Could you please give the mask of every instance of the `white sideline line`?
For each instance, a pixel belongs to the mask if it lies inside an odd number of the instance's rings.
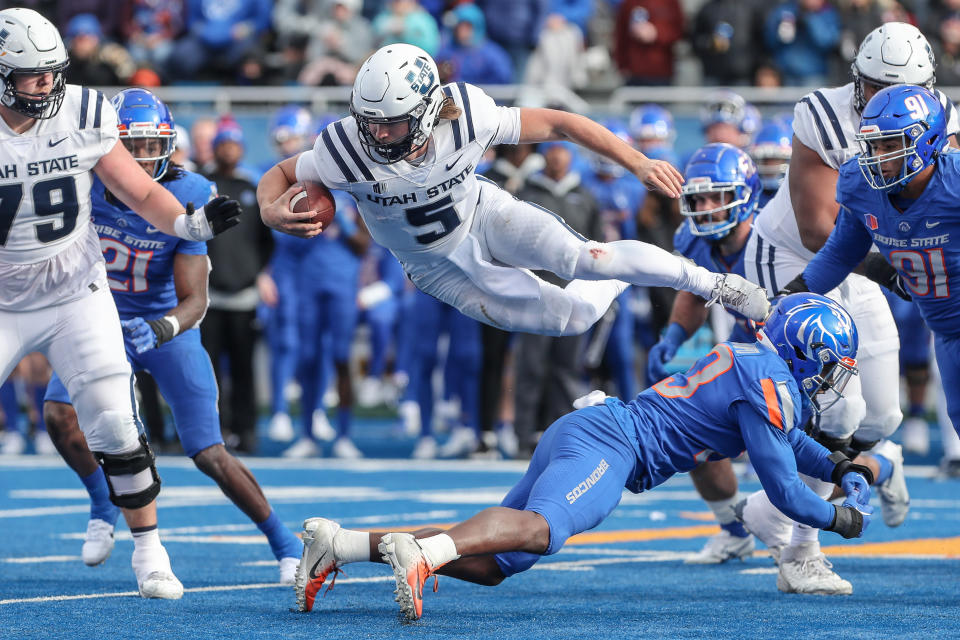
[[[135,591],[86,594],[16,598],[0,600],[0,606],[11,604],[56,602],[76,600],[121,597],[139,597],[139,593]],[[281,587],[287,589],[292,586],[279,583],[252,583],[254,584],[223,585],[189,588],[184,588],[184,593],[216,592],[242,590],[268,589]],[[393,576],[377,576],[364,578],[343,578],[337,580],[337,584],[385,582],[394,581]]]
[[[0,561],[8,563],[19,564],[41,563],[52,562],[73,562],[81,559],[81,556],[69,555],[53,555],[51,556],[25,557],[20,557],[2,558]]]

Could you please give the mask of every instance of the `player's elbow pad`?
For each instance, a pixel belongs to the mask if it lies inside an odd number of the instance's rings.
[[[860,537],[864,527],[864,522],[863,515],[857,510],[850,507],[833,505],[835,510],[833,522],[824,530],[836,532],[846,539],[850,539]]]

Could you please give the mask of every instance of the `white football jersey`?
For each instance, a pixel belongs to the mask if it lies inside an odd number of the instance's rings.
[[[119,138],[116,111],[102,93],[88,88],[68,84],[61,108],[53,118],[36,121],[29,130],[21,134],[14,133],[0,117],[0,263],[19,264],[37,263],[57,254],[90,231],[92,167],[113,148]]]
[[[313,149],[300,155],[296,168],[297,179],[324,183],[328,188],[346,191],[357,201],[359,211],[374,240],[388,249],[403,262],[434,262],[449,255],[467,235],[475,215],[480,191],[475,170],[484,152],[492,146],[500,144],[517,144],[520,133],[519,109],[499,106],[478,87],[460,82],[443,87],[444,93],[453,99],[463,112],[458,119],[451,121],[441,120],[434,129],[422,163],[416,166],[404,160],[388,165],[379,164],[370,159],[360,146],[358,128],[354,119],[349,117],[329,125],[317,139]]]
[[[793,128],[797,140],[817,153],[825,164],[838,171],[839,167],[863,151],[855,136],[859,128],[860,116],[855,107],[853,82],[841,87],[820,89],[806,95],[795,105]],[[787,248],[808,260],[814,256],[804,245],[801,240],[790,195],[788,173],[777,192],[755,219],[754,227],[762,238],[776,247]],[[960,131],[960,120],[955,106],[940,90],[933,90],[949,115],[947,132],[952,136]]]

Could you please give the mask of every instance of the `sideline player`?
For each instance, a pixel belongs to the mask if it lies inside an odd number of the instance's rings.
[[[686,219],[676,231],[674,238],[675,251],[698,264],[719,272],[744,273],[744,252],[762,189],[758,169],[745,151],[727,143],[711,143],[695,151],[685,169],[680,208]],[[738,502],[738,483],[729,458],[719,460],[703,460],[689,473],[694,485],[719,522],[722,531],[709,538],[701,551],[685,561],[692,564],[717,564],[732,558],[741,558],[753,553],[755,540],[737,519],[733,506]],[[665,366],[676,354],[681,345],[701,327],[708,318],[708,311],[694,294],[680,291],[675,298],[666,331],[658,343],[651,348],[647,360],[647,377],[650,385],[670,375]],[[755,332],[739,317],[728,340],[732,342],[755,342]]]
[[[135,543],[132,561],[142,597],[180,598],[184,589],[173,573],[158,534],[155,500],[160,484],[152,452],[136,426],[131,391],[131,370],[124,353],[121,325],[108,286],[98,235],[90,221],[90,190],[93,171],[120,200],[166,234],[202,242],[238,223],[239,204],[221,196],[193,212],[145,174],[124,146],[118,143],[116,112],[100,92],[65,83],[64,71],[69,62],[60,34],[48,20],[30,9],[12,8],[0,12],[0,81],[4,90],[0,98],[0,328],[0,380],[4,380],[23,354],[40,350],[67,386],[88,444],[106,474],[112,502],[123,509]]]
[[[815,291],[830,290],[866,256],[874,243],[889,263],[887,281],[900,297],[912,297],[934,335],[936,358],[946,396],[949,416],[955,429],[960,429],[960,306],[950,290],[950,279],[960,273],[960,256],[955,237],[959,230],[955,206],[960,193],[960,153],[944,153],[948,142],[947,115],[936,95],[921,86],[903,85],[880,90],[866,105],[856,139],[866,144],[869,150],[841,167],[836,191],[841,214],[827,242],[807,266],[802,275],[784,288],[789,291],[808,289]]]
[[[754,343],[720,343],[685,373],[666,378],[628,403],[611,397],[562,417],[549,428],[539,442],[526,473],[498,507],[489,508],[445,532],[436,529],[384,534],[348,530],[322,517],[305,521],[305,551],[296,582],[298,608],[309,611],[326,576],[348,562],[381,559],[393,568],[400,607],[410,620],[421,617],[423,584],[435,572],[490,586],[529,568],[543,556],[557,553],[569,537],[598,525],[618,505],[624,488],[636,493],[652,489],[676,473],[690,470],[699,459],[735,456],[746,448],[762,482],[779,508],[800,521],[852,538],[861,536],[870,519],[868,469],[852,463],[840,452],[831,453],[802,432],[802,414],[816,413],[838,399],[847,381],[856,374],[857,331],[850,317],[837,303],[816,294],[803,293],[781,299]],[[799,479],[797,469],[842,487],[848,498],[839,508],[821,499]]]
[[[832,231],[838,210],[834,194],[839,167],[862,150],[854,139],[863,106],[883,85],[911,83],[933,87],[935,62],[924,34],[909,24],[889,22],[867,34],[852,65],[853,82],[841,87],[819,89],[799,100],[794,110],[792,154],[787,176],[776,195],[758,215],[746,251],[746,277],[775,294],[801,272]],[[854,379],[843,401],[821,417],[814,436],[829,449],[871,453],[858,461],[878,465],[876,475],[884,522],[889,526],[898,526],[907,517],[909,498],[902,468],[902,448],[887,439],[901,423],[898,368],[899,342],[894,319],[879,287],[862,275],[850,274],[836,290],[827,294],[848,308],[860,331],[862,382]],[[744,525],[779,556],[778,589],[787,592],[830,594],[852,594],[852,585],[832,571],[820,550],[817,530],[789,524],[761,493],[750,496],[743,509]],[[833,487],[812,479],[819,495],[829,495]],[[951,104],[950,133],[958,131],[957,115]],[[938,92],[941,104],[948,105],[947,97]]]
[[[757,286],[731,274],[715,274],[687,263],[657,247],[630,240],[602,243],[584,239],[547,211],[518,200],[488,180],[475,176],[475,169],[486,149],[496,145],[570,139],[626,167],[648,187],[678,197],[682,177],[669,163],[651,160],[587,117],[555,110],[498,107],[481,89],[465,83],[439,85],[436,64],[426,52],[410,44],[385,45],[366,60],[357,74],[351,99],[351,116],[326,127],[311,151],[281,162],[265,174],[257,190],[263,220],[269,227],[309,238],[321,232],[321,225],[308,222],[312,214],[290,212],[289,199],[302,188],[292,184],[304,179],[351,193],[374,240],[394,252],[417,287],[475,319],[503,329],[557,335],[579,335],[593,325],[628,284],[666,286],[689,290],[762,321],[770,305]],[[529,269],[547,269],[572,282],[562,289],[533,275]]]
[[[263,531],[280,566],[280,582],[292,585],[303,543],[279,520],[250,471],[226,450],[220,432],[216,383],[208,354],[201,345],[198,325],[206,310],[209,267],[205,243],[181,240],[158,231],[121,203],[97,179],[92,186],[92,215],[107,265],[109,283],[125,330],[127,355],[135,371],[148,370],[171,407],[179,439],[186,454]],[[162,184],[182,202],[204,202],[216,196],[216,184],[169,162],[176,140],[173,118],[167,106],[146,89],[126,89],[110,100],[119,115],[120,139],[151,178]],[[46,426],[59,452],[81,478],[91,497],[91,514],[81,556],[89,567],[105,562],[114,545],[113,533],[119,510],[108,501],[109,489],[104,475],[87,448],[67,391],[55,375],[47,389],[44,411]]]

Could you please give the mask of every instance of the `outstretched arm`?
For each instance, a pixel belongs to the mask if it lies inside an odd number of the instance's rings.
[[[237,224],[241,209],[236,202],[222,197],[210,201],[189,216],[185,214],[184,206],[167,189],[147,175],[122,143],[117,142],[110,152],[101,157],[94,167],[94,171],[104,184],[107,190],[151,224],[165,233],[190,240],[203,241]]]
[[[519,143],[533,143],[549,141],[568,140],[615,161],[636,175],[646,187],[673,198],[678,198],[683,180],[682,175],[668,162],[650,159],[601,125],[582,115],[551,109],[520,108],[521,127]]]
[[[297,185],[296,168],[299,155],[280,161],[266,172],[259,181],[257,195],[262,222],[267,226],[278,231],[303,238],[316,237],[322,230],[322,224],[308,222],[317,212],[311,211],[297,213],[290,210],[290,199],[303,189]]]

